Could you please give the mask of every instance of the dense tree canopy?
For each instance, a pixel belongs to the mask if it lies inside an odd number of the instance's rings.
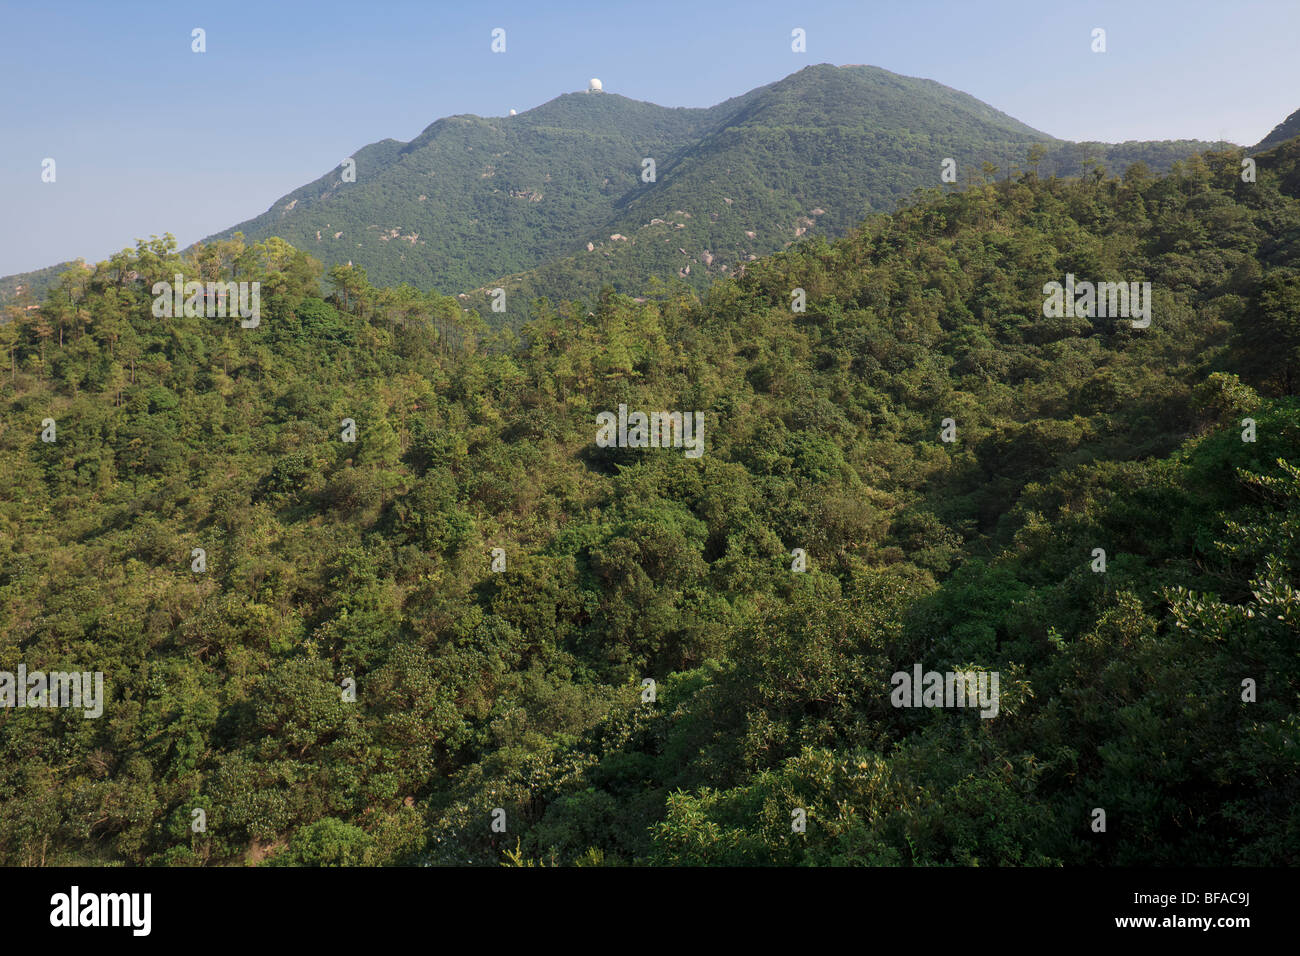
[[[103,671],[107,700],[100,720],[70,710],[0,709],[0,861],[7,863],[548,864],[1293,864],[1300,861],[1297,729],[1300,503],[1296,156],[1284,149],[1260,157],[1258,183],[1241,182],[1239,153],[1199,155],[1158,178],[1142,167],[1075,180],[1026,173],[918,198],[893,216],[873,216],[841,241],[809,240],[708,287],[534,302],[521,329],[491,324],[447,295],[372,285],[361,267],[329,269],[283,241],[230,238],[180,256],[169,236],[62,277],[38,310],[11,310],[0,377],[0,667]],[[1000,673],[999,715],[891,706],[890,675],[913,667]],[[1152,322],[1043,316],[1043,285],[1066,276],[1152,284]],[[706,452],[596,446],[596,414],[619,407],[701,412]],[[151,287],[177,273],[207,281],[260,282],[261,320],[153,315]],[[1094,808],[1107,811],[1106,833],[1090,829]]]

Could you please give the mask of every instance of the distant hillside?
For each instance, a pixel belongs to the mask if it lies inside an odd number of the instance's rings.
[[[983,164],[988,161],[992,180],[1027,170],[1031,147],[1044,150],[1036,168],[1040,176],[1077,176],[1090,167],[1120,173],[1133,163],[1144,162],[1152,171],[1165,172],[1176,162],[1213,147],[1202,141],[1082,143],[1055,140],[987,142],[964,151],[937,139],[911,146],[912,165],[892,161],[896,154],[866,130],[851,140],[842,128],[828,127],[825,134],[807,127],[802,142],[770,128],[736,130],[734,148],[698,168],[683,168],[673,187],[640,198],[585,249],[524,272],[496,278],[461,298],[488,315],[488,289],[505,288],[507,302],[528,303],[543,295],[553,301],[590,297],[606,284],[631,295],[655,290],[662,283],[682,282],[699,290],[763,255],[785,248],[805,235],[839,236],[848,231],[854,220],[875,212],[893,210],[917,189],[939,186],[939,160],[927,165],[921,157],[951,151],[960,171],[957,187],[984,176]],[[762,171],[749,157],[783,170],[786,180],[801,180],[788,191],[761,188]],[[816,149],[836,156],[835,161],[798,168],[801,154],[810,140],[821,140]],[[712,172],[719,167],[737,175],[721,182]],[[748,173],[751,188],[734,188]],[[522,307],[510,306],[511,314],[522,319]],[[889,198],[868,198],[886,192]]]
[[[25,302],[34,305],[43,301],[47,290],[56,283],[60,274],[79,265],[86,266],[83,259],[61,263],[31,272],[17,274],[0,278],[0,309],[10,305]]]
[[[371,281],[453,293],[504,286],[510,320],[519,321],[533,297],[588,298],[606,284],[635,295],[655,281],[681,281],[699,289],[751,259],[779,250],[806,234],[841,235],[871,212],[892,211],[918,188],[939,185],[943,160],[954,160],[962,184],[982,176],[987,162],[999,178],[1026,164],[1030,147],[1042,147],[1041,175],[1078,175],[1091,160],[1117,172],[1139,159],[1157,172],[1213,144],[1197,141],[1102,144],[1059,141],[966,94],[930,80],[904,77],[876,67],[821,64],[707,109],[667,108],[613,94],[568,93],[515,117],[459,115],[438,120],[408,144],[387,138],[355,152],[356,181],[344,182],[342,165],[276,201],[265,213],[208,238],[228,238],[239,230],[252,242],[277,235],[331,266],[351,261],[365,268]],[[44,290],[35,272],[3,280]],[[641,180],[646,158],[655,160],[654,182]]]
[[[698,137],[709,124],[709,110],[668,109],[610,94],[567,94],[516,117],[454,116],[437,121],[409,144],[386,140],[356,152],[356,183],[342,182],[342,166],[277,201],[266,213],[211,238],[226,238],[241,230],[251,241],[277,235],[330,265],[351,260],[366,267],[372,280],[459,291],[504,273],[531,267],[571,251],[608,220],[616,204],[636,184],[642,156],[657,156],[662,163]]]
[[[1256,150],[1265,149],[1279,144],[1300,135],[1300,110],[1296,110],[1281,123],[1277,126],[1262,140],[1253,148]]]
[[[352,261],[366,268],[372,281],[460,291],[540,268],[535,281],[517,285],[525,297],[590,295],[606,282],[632,292],[653,278],[681,280],[698,287],[809,232],[840,235],[870,212],[891,210],[918,187],[938,185],[943,158],[955,159],[964,181],[988,162],[1002,170],[1022,164],[1031,145],[1044,145],[1043,175],[1078,173],[1088,158],[1119,169],[1140,158],[1157,171],[1211,143],[1076,144],[1054,139],[968,95],[929,80],[904,77],[873,67],[822,64],[708,109],[669,109],[611,94],[569,93],[515,117],[455,116],[436,122],[409,144],[386,140],[356,153],[357,182],[343,183],[341,167],[276,202],[267,213],[218,234],[223,239],[240,230],[252,241],[276,234],[330,264]],[[644,158],[655,159],[655,182],[641,181]]]
[[[1256,152],[1255,157],[1261,169],[1266,169],[1277,174],[1279,192],[1291,198],[1300,198],[1300,134],[1284,140],[1267,149]],[[1288,246],[1297,241],[1297,237],[1289,233],[1284,240],[1280,240],[1280,246]]]

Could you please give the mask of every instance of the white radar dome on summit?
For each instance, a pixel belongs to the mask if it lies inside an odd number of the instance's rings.
[[[589,79],[588,92],[603,92],[603,87],[601,81],[597,78]]]

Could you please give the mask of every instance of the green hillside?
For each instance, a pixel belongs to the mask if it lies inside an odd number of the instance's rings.
[[[103,718],[62,710],[0,708],[0,863],[353,864],[365,863],[1294,865],[1300,862],[1297,634],[1300,630],[1300,143],[1260,154],[1258,183],[1241,182],[1239,149],[1190,158],[1161,177],[1136,164],[1119,176],[1054,179],[1032,172],[922,195],[893,214],[871,216],[839,241],[811,237],[706,288],[539,303],[517,335],[439,295],[370,285],[361,269],[331,269],[329,300],[318,298],[322,263],[277,241],[215,243],[183,259],[168,239],[149,243],[53,290],[44,307],[0,327],[0,662],[105,673]],[[178,271],[263,283],[261,322],[151,316],[150,285]],[[702,412],[705,454],[598,447],[595,416],[619,407]],[[1000,674],[999,714],[891,706],[891,675],[914,667]],[[1045,318],[1044,284],[1066,276],[1152,283],[1150,328],[1117,318]],[[487,121],[448,120],[440,142]],[[1109,815],[1104,835],[1088,826],[1096,808]],[[807,311],[791,311],[793,288],[806,290]]]
[[[482,289],[506,288],[506,324],[525,322],[531,299],[591,296],[607,284],[627,293],[646,288],[652,278],[699,288],[807,235],[840,236],[871,212],[892,211],[916,189],[939,185],[943,160],[956,162],[960,184],[1024,169],[1031,145],[1044,148],[1035,168],[1041,176],[1080,174],[1097,163],[1115,173],[1140,160],[1156,171],[1211,145],[1202,141],[1074,143],[1054,139],[965,94],[929,80],[905,77],[874,67],[821,64],[707,109],[666,108],[612,94],[568,93],[514,117],[453,116],[437,121],[409,143],[386,139],[355,152],[356,182],[344,182],[342,165],[276,201],[266,213],[210,237],[209,242],[243,233],[251,242],[278,236],[332,266],[354,261],[377,283],[472,294],[466,304],[487,308]],[[0,278],[0,307],[20,284],[41,295],[64,267]],[[656,160],[655,182],[641,180],[645,158]]]
[[[215,238],[230,238],[237,231],[254,240],[278,236],[334,265],[351,260],[365,267],[375,280],[450,291],[473,287],[492,276],[533,266],[568,251],[606,221],[616,200],[633,187],[642,155],[669,156],[695,136],[708,111],[664,108],[614,95],[567,94],[515,117],[454,116],[437,121],[409,144],[386,141],[356,153],[356,183],[343,183],[341,167],[278,201],[261,217],[242,223]]]
[[[438,121],[408,145],[386,140],[357,153],[357,182],[343,183],[341,167],[278,201],[263,215],[218,234],[260,240],[275,234],[332,265],[354,261],[381,285],[401,283],[452,293],[497,286],[500,278],[541,268],[539,275],[507,283],[507,313],[514,297],[591,295],[607,283],[622,291],[643,288],[652,275],[701,288],[751,258],[777,251],[807,233],[840,235],[871,212],[891,210],[917,188],[939,185],[942,160],[955,159],[964,181],[990,163],[1003,169],[1023,162],[1030,144],[1045,144],[1041,174],[1075,175],[1090,158],[1117,168],[1140,159],[1158,171],[1210,143],[1071,144],[1053,139],[969,96],[929,80],[904,77],[869,66],[835,67],[823,63],[709,109],[669,109],[611,94],[570,93],[514,117],[457,116]],[[656,160],[655,182],[641,180],[644,158]]]
[[[60,275],[73,268],[90,268],[81,260],[60,263],[31,272],[12,275],[0,279],[0,309],[16,306],[22,308],[39,303],[43,300],[48,289],[56,284]],[[0,322],[4,315],[0,312]]]
[[[1258,144],[1253,148],[1256,151],[1273,147],[1292,139],[1300,134],[1300,110],[1297,110],[1279,124]]]

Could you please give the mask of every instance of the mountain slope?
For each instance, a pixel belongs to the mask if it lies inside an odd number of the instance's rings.
[[[607,220],[614,203],[634,185],[641,155],[671,156],[697,134],[707,110],[666,109],[612,94],[567,94],[515,117],[454,116],[437,121],[407,145],[389,140],[356,153],[356,183],[344,183],[341,167],[281,199],[266,213],[211,238],[225,238],[240,230],[251,240],[277,235],[331,264],[351,260],[366,267],[372,279],[389,283],[407,281],[422,287],[457,289],[476,285],[495,275],[530,267],[573,249],[577,236],[585,237]]]
[[[562,260],[524,291],[524,297],[589,295],[605,282],[638,292],[652,276],[700,285],[751,257],[775,251],[807,231],[838,235],[870,212],[892,209],[917,187],[938,185],[942,161],[952,157],[965,176],[988,162],[1003,168],[1022,163],[1030,145],[1044,145],[1043,173],[1074,174],[1088,156],[1121,164],[1144,158],[1157,170],[1210,144],[1072,144],[1054,139],[965,94],[929,80],[903,77],[875,67],[817,65],[708,109],[669,109],[611,94],[567,94],[513,118],[458,116],[436,122],[409,144],[382,142],[357,153],[357,183],[343,183],[339,169],[277,202],[268,213],[218,234],[221,239],[241,230],[252,241],[275,234],[332,264],[354,260],[380,283],[406,282],[455,293]],[[657,163],[654,183],[640,179],[645,157]]]
[[[591,246],[522,274],[495,278],[491,285],[507,289],[507,302],[588,297],[606,283],[628,293],[645,292],[656,281],[678,279],[697,288],[734,271],[742,263],[783,248],[805,234],[841,235],[871,212],[892,210],[917,189],[940,185],[944,160],[954,160],[960,184],[982,176],[984,163],[991,163],[1000,175],[1025,166],[1032,147],[1043,150],[1037,165],[1042,175],[1078,175],[1092,160],[1121,172],[1131,162],[1144,161],[1157,172],[1211,144],[1196,141],[1108,144],[1063,142],[1025,125],[970,96],[929,80],[901,77],[875,67],[810,67],[758,91],[674,162],[660,168],[658,183],[631,191]],[[488,308],[483,290],[466,297],[470,305]]]
[[[1280,144],[1288,140],[1300,135],[1300,110],[1296,110],[1281,123],[1276,126],[1271,132],[1254,147],[1252,151],[1266,149]]]
[[[955,161],[962,183],[981,176],[987,162],[1002,176],[1026,163],[1030,147],[1042,147],[1041,175],[1076,175],[1091,159],[1118,170],[1139,159],[1157,171],[1211,144],[1193,141],[1118,144],[1070,143],[1038,131],[970,96],[930,80],[905,77],[875,67],[820,64],[707,109],[667,108],[611,94],[568,93],[515,117],[459,115],[440,119],[407,144],[388,138],[355,152],[356,182],[344,182],[341,166],[283,197],[262,214],[210,237],[208,241],[243,232],[251,242],[276,235],[332,265],[355,261],[379,284],[407,283],[451,293],[503,286],[509,320],[521,321],[533,297],[588,298],[606,284],[636,295],[656,281],[680,280],[698,288],[807,234],[841,235],[866,214],[894,209],[917,188],[939,185],[944,159]],[[0,293],[19,284],[41,292],[57,269],[0,279]],[[655,181],[640,179],[646,157],[656,161]]]
[[[80,259],[60,263],[41,269],[0,278],[0,307],[13,306],[24,308],[42,302],[48,289],[57,283],[59,275],[68,270],[78,267],[85,267],[85,261]]]

